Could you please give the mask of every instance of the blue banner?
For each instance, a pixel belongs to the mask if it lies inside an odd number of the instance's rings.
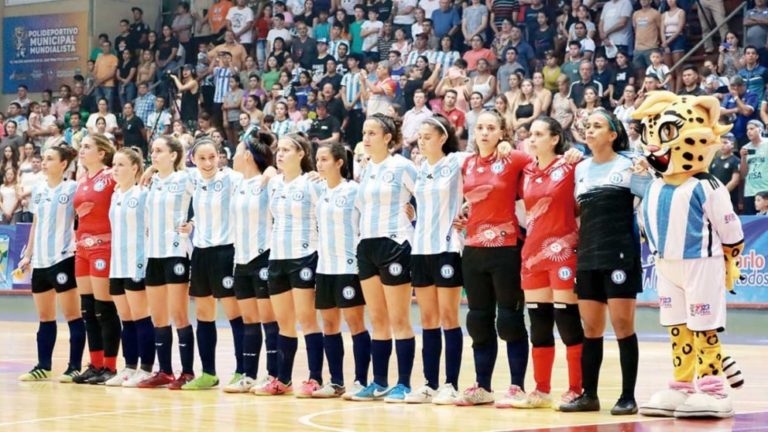
[[[750,304],[763,304],[768,305],[768,269],[766,265],[766,255],[768,255],[768,217],[760,216],[745,216],[741,218],[745,237],[745,247],[740,260],[740,267],[743,280],[736,283],[736,295],[727,294],[726,298],[729,303]],[[643,280],[644,292],[638,296],[638,301],[656,303],[658,302],[658,293],[656,288],[655,257],[651,255],[646,241],[642,245]]]

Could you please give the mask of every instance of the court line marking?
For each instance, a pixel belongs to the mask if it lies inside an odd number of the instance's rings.
[[[372,409],[376,409],[392,405],[371,404],[366,406],[351,408],[345,408],[321,411],[305,415],[299,418],[298,419],[299,423],[309,427],[332,432],[354,432],[354,429],[346,429],[336,428],[329,426],[324,426],[313,422],[312,418],[328,414],[340,412],[358,411]]]
[[[46,417],[33,419],[15,421],[0,423],[0,428],[4,427],[44,422],[76,419],[114,415],[131,414],[152,412],[175,411],[197,408],[230,407],[239,406],[262,405],[281,404],[295,402],[293,401],[283,400],[281,401],[256,401],[248,402],[208,404],[202,404],[178,406],[148,408],[128,410],[102,411],[104,412],[78,414],[63,416]]]

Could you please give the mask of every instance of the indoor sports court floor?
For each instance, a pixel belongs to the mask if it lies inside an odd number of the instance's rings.
[[[733,311],[729,317],[729,331],[723,338],[727,352],[737,360],[745,376],[746,387],[734,393],[737,417],[727,420],[677,421],[636,416],[612,417],[608,412],[620,390],[618,351],[613,340],[608,340],[599,389],[604,410],[599,413],[563,414],[549,410],[498,410],[491,407],[467,408],[344,402],[337,400],[300,400],[290,396],[262,398],[250,395],[228,395],[218,390],[201,392],[178,392],[67,385],[55,383],[19,383],[15,378],[35,364],[35,312],[29,296],[2,296],[0,301],[0,431],[140,432],[145,431],[351,431],[501,431],[524,430],[573,431],[768,431],[768,325],[768,311]],[[670,379],[671,369],[665,334],[657,324],[657,310],[638,309],[637,322],[641,343],[637,397],[641,403]],[[234,365],[231,335],[227,323],[219,323],[219,340],[217,362],[219,377],[225,380],[231,375]],[[54,360],[54,374],[64,369],[68,349],[66,325],[60,325]],[[553,393],[564,390],[566,377],[564,350],[559,349],[554,372]],[[471,341],[466,337],[461,382],[464,387],[472,383]],[[501,348],[494,379],[497,393],[508,380],[506,361]],[[306,369],[306,359],[301,348],[297,357],[295,378],[300,381]],[[421,367],[418,349],[412,384],[421,385]],[[351,345],[347,345],[347,376],[351,377]],[[413,323],[418,323],[418,311],[413,308]],[[529,364],[528,386],[534,385]],[[390,371],[393,379],[395,371],[394,355]]]

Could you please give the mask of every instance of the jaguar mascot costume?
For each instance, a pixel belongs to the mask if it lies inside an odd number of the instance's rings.
[[[708,96],[679,96],[666,91],[651,92],[632,117],[642,122],[641,144],[646,161],[658,175],[645,186],[642,205],[639,213],[650,248],[655,257],[661,325],[667,327],[671,338],[674,378],[668,388],[656,393],[639,409],[642,415],[677,417],[732,417],[734,413],[732,399],[726,391],[728,371],[734,364],[722,355],[718,333],[725,328],[726,308],[725,289],[732,291],[735,282],[739,277],[738,258],[743,248],[743,233],[740,221],[733,209],[728,191],[721,182],[707,172],[710,163],[720,147],[720,136],[729,131],[732,126],[719,124],[720,108],[718,99]]]

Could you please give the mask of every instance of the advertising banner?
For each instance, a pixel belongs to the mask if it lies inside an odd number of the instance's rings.
[[[4,64],[3,93],[15,93],[19,84],[26,84],[31,92],[38,92],[49,88],[55,91],[63,81],[71,81],[73,76],[85,70],[88,56],[88,38],[87,34],[88,12],[64,14],[9,17],[3,18],[3,60]]]

